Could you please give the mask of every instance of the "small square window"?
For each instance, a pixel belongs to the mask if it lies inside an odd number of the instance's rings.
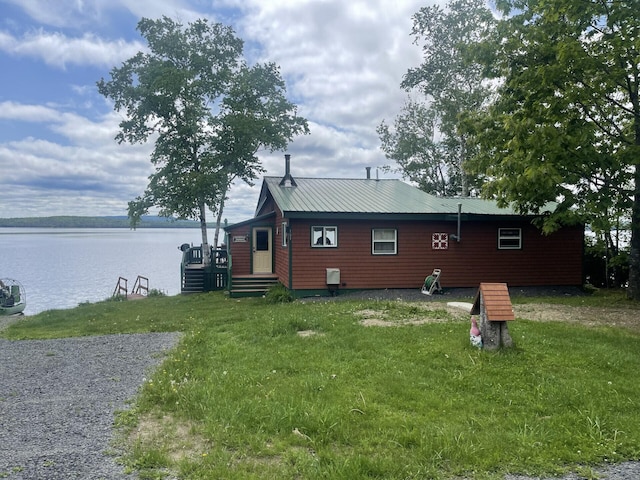
[[[498,228],[498,249],[522,249],[522,234],[520,228]]]
[[[377,255],[392,255],[397,254],[397,229],[372,229],[372,254]]]
[[[333,226],[313,226],[311,232],[311,243],[312,247],[337,247],[337,227]]]

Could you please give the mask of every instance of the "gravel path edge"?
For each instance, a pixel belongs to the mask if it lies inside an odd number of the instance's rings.
[[[49,340],[29,340],[11,341],[0,338],[0,477],[16,480],[98,479],[102,480],[131,479],[138,478],[135,474],[125,474],[123,468],[108,452],[113,450],[111,442],[115,435],[113,422],[116,411],[128,408],[127,401],[135,397],[145,379],[179,341],[180,333],[151,333],[68,338]]]

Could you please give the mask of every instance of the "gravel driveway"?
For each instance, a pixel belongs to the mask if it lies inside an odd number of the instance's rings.
[[[37,480],[76,479],[135,479],[136,475],[126,475],[108,452],[114,450],[110,443],[113,431],[114,411],[126,408],[126,401],[134,396],[151,368],[160,364],[165,352],[176,345],[180,334],[153,334],[116,335],[48,340],[8,341],[0,338],[0,478]]]

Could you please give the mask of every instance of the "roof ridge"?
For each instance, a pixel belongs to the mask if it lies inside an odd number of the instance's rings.
[[[513,209],[498,207],[495,200],[467,197],[441,197],[425,191],[400,179],[340,178],[296,177],[297,186],[293,188],[279,186],[281,176],[265,176],[263,186],[268,191],[282,211],[312,214],[321,212],[329,214],[341,213],[358,214],[420,214],[457,215],[461,212],[466,215],[517,215]]]
[[[372,178],[366,179],[368,178],[356,178],[334,177],[306,177],[296,176],[295,179],[314,180],[334,180],[332,181],[338,180],[351,181],[355,180],[368,181],[396,181],[404,183],[402,179],[392,178],[382,178],[378,179]],[[281,176],[273,175],[266,175],[262,178],[277,179],[283,178]]]

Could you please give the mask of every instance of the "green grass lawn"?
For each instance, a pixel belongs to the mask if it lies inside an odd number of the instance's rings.
[[[516,348],[492,353],[470,347],[468,316],[401,302],[347,301],[269,305],[262,299],[230,299],[218,293],[152,298],[134,302],[104,302],[63,311],[45,312],[11,326],[0,334],[11,339],[158,331],[183,331],[181,342],[143,387],[131,410],[118,415],[128,453],[124,460],[144,478],[161,478],[168,472],[187,479],[299,478],[304,479],[502,478],[506,472],[541,475],[578,471],[589,477],[593,465],[640,458],[640,389],[636,375],[640,369],[640,334],[635,330],[553,322],[535,322],[520,318],[508,325]],[[598,307],[615,304],[613,297],[581,299]],[[395,326],[364,326],[361,319],[374,316]],[[640,314],[640,305],[625,303],[625,307]]]

